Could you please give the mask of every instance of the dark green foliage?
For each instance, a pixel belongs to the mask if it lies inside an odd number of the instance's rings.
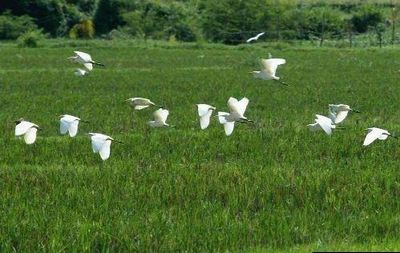
[[[1,16],[0,14],[0,39],[7,40],[12,40],[18,38],[20,35],[32,30],[36,30],[38,28],[37,27],[33,21],[33,18],[30,17],[25,15],[17,17],[18,16],[13,16],[8,12],[2,14]]]
[[[94,21],[95,29],[98,35],[105,34],[121,25],[123,21],[121,16],[120,15],[120,11],[118,7],[118,1],[116,0],[99,0],[96,13],[95,13],[94,17]]]
[[[366,5],[361,7],[359,11],[352,17],[352,21],[354,29],[356,32],[363,33],[367,31],[369,27],[374,27],[380,23],[383,22],[384,18],[381,10],[372,5]]]

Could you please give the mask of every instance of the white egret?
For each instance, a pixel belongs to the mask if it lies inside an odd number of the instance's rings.
[[[153,115],[154,119],[153,121],[149,121],[147,122],[150,127],[159,127],[168,126],[170,125],[166,123],[167,117],[168,119],[169,111],[166,109],[160,108],[154,112]]]
[[[349,112],[350,111],[354,112],[359,113],[359,111],[351,108],[350,107],[349,105],[341,104],[329,104],[329,116],[335,124],[341,123],[347,116]]]
[[[80,122],[80,121],[84,122],[86,121],[82,121],[80,118],[66,114],[60,116],[60,132],[61,134],[65,134],[68,132],[70,137],[75,137],[78,131],[78,126]]]
[[[311,124],[308,124],[309,129],[312,131],[314,131],[323,130],[326,134],[331,135],[332,133],[332,129],[336,128],[336,127],[332,120],[329,118],[328,117],[316,114],[316,116],[315,123]]]
[[[88,71],[87,71],[83,69],[77,68],[75,72],[74,73],[75,75],[80,77],[84,76],[88,74]]]
[[[154,106],[155,104],[150,99],[139,97],[135,97],[131,98],[125,100],[128,101],[129,101],[131,106],[136,110],[141,110],[153,105]]]
[[[103,161],[108,159],[110,155],[110,150],[112,141],[116,141],[111,137],[103,134],[97,133],[88,133],[91,139],[92,149],[94,153],[99,153],[101,158]]]
[[[255,41],[259,39],[261,36],[265,34],[265,32],[262,32],[256,35],[257,36],[252,37],[247,40],[246,39],[246,43],[250,43],[251,41]]]
[[[251,122],[253,121],[247,119],[244,115],[245,112],[248,104],[249,103],[249,99],[245,97],[238,101],[236,98],[230,97],[227,103],[230,111],[229,113],[225,112],[218,112],[218,118],[220,123],[224,125],[225,134],[228,136],[231,135],[234,129],[234,123],[237,122]]]
[[[374,127],[370,128],[367,128],[368,132],[363,143],[363,146],[367,146],[369,145],[377,139],[381,140],[385,140],[390,136],[396,138],[397,138],[392,135],[386,130]]]
[[[35,142],[37,134],[37,130],[39,129],[39,126],[33,123],[26,121],[22,119],[18,119],[20,120],[15,121],[16,125],[15,130],[15,136],[17,136],[18,137],[23,135],[24,136],[24,140],[26,144],[32,144]]]
[[[217,110],[215,109],[217,108],[207,104],[197,104],[198,113],[200,121],[200,126],[202,130],[206,129],[208,126],[210,122],[210,118],[213,112],[213,110]]]
[[[273,80],[277,81],[282,84],[286,85],[288,84],[284,82],[279,79],[281,78],[276,76],[276,71],[279,65],[285,64],[286,60],[285,59],[277,58],[271,58],[269,59],[261,59],[261,65],[262,69],[259,71],[253,71],[251,72],[255,78],[257,78],[265,80]]]
[[[104,65],[104,64],[93,61],[90,55],[86,53],[78,51],[74,51],[75,54],[76,55],[68,58],[76,62],[83,64],[87,70],[91,71],[93,69],[93,65],[105,66]]]

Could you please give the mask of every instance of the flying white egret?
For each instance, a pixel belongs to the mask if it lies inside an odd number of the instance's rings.
[[[15,130],[15,136],[17,136],[18,137],[23,135],[24,136],[24,140],[26,144],[32,144],[35,142],[37,134],[37,130],[39,129],[39,126],[33,123],[26,121],[22,119],[18,119],[20,120],[15,121],[16,125]]]
[[[88,71],[87,71],[83,69],[77,68],[75,72],[74,73],[75,75],[80,77],[84,76],[88,74]]]
[[[154,106],[156,104],[149,100],[151,99],[149,99],[140,97],[135,97],[131,98],[125,100],[128,101],[129,101],[131,106],[136,110],[141,110],[146,108],[152,105]]]
[[[347,116],[349,112],[350,111],[354,112],[359,113],[359,111],[351,108],[350,107],[349,105],[341,104],[329,104],[329,116],[335,124],[341,123]]]
[[[76,62],[83,64],[87,70],[88,69],[90,72],[93,68],[93,65],[97,65],[105,67],[104,66],[104,64],[93,61],[90,55],[86,53],[78,51],[74,51],[75,54],[76,55],[68,58]]]
[[[262,69],[259,71],[253,71],[251,72],[255,78],[257,78],[265,80],[273,80],[277,81],[282,84],[286,85],[288,84],[284,82],[279,79],[281,78],[276,76],[276,71],[279,65],[285,64],[286,60],[285,59],[277,58],[271,58],[269,59],[261,59],[261,65]]]
[[[390,136],[396,138],[397,138],[392,135],[386,130],[374,127],[370,128],[367,128],[368,132],[363,143],[363,146],[367,146],[369,145],[377,139],[381,140],[385,140]]]
[[[246,43],[250,43],[251,41],[255,41],[259,39],[261,36],[265,34],[265,32],[262,32],[256,35],[257,36],[252,37],[247,40],[246,39]]]
[[[197,104],[198,113],[200,120],[200,126],[202,130],[206,129],[208,126],[210,122],[210,118],[213,112],[213,110],[216,110],[216,108],[210,105],[206,104]]]
[[[166,109],[160,108],[154,112],[153,115],[154,119],[153,121],[149,121],[147,122],[150,127],[159,127],[168,126],[170,125],[166,123],[167,117],[168,119],[169,111]]]
[[[231,135],[234,129],[234,123],[237,122],[251,122],[253,121],[247,119],[244,115],[245,112],[248,104],[249,103],[249,99],[245,97],[238,101],[236,98],[230,97],[227,103],[230,111],[229,113],[225,112],[218,112],[218,118],[220,123],[224,125],[225,134],[228,136]]]
[[[308,124],[309,129],[312,131],[314,131],[323,130],[326,134],[331,135],[332,133],[332,129],[336,128],[336,127],[332,120],[329,118],[328,117],[316,114],[316,116],[315,123],[311,124]]]
[[[80,121],[84,122],[86,121],[82,121],[80,118],[66,114],[60,116],[60,132],[61,134],[65,134],[68,132],[70,137],[75,137],[78,131],[78,126]]]
[[[101,158],[103,161],[108,159],[110,155],[110,150],[112,141],[119,142],[117,141],[116,141],[111,137],[110,136],[98,133],[88,133],[91,139],[92,149],[94,153],[99,153]]]

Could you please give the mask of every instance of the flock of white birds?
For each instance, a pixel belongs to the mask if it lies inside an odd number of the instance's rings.
[[[329,104],[329,110],[328,117],[322,115],[316,114],[315,123],[307,125],[311,131],[323,130],[328,136],[332,134],[337,125],[344,121],[349,112],[360,112],[344,104]],[[249,103],[249,99],[244,97],[240,100],[230,97],[227,103],[229,112],[218,111],[217,116],[219,123],[223,125],[225,133],[228,136],[233,133],[235,122],[246,123],[254,122],[246,118],[244,114]],[[261,59],[261,70],[251,72],[255,78],[266,80],[274,80],[282,84],[287,85],[276,76],[278,66],[286,63],[286,59],[276,58]],[[103,161],[109,159],[112,140],[118,142],[111,137],[107,135],[99,133],[88,133],[91,139],[92,149],[94,153],[98,153]],[[26,144],[34,144],[39,126],[31,122],[21,119],[16,121],[15,136],[19,137],[23,137]],[[64,135],[68,133],[71,138],[77,136],[79,123],[84,121],[77,117],[65,114],[60,116],[60,133]],[[75,73],[78,76],[83,76],[93,69],[93,65],[105,66],[103,64],[93,61],[90,55],[86,53],[78,51],[74,51],[75,55],[68,58],[73,61],[82,64],[87,70],[78,68]],[[206,104],[197,104],[198,115],[201,129],[204,130],[209,126],[211,117],[216,107]],[[368,129],[363,145],[366,146],[377,140],[386,140],[389,136],[394,137],[386,130],[374,127]],[[166,127],[171,125],[166,122],[170,111],[161,107],[153,113],[153,120],[147,122],[150,127]],[[136,110],[140,110],[157,105],[148,98],[136,97],[125,100]],[[265,33],[261,33],[256,36],[246,41],[249,42],[256,40]]]

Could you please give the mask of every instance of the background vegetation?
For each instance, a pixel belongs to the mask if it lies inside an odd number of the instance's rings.
[[[354,40],[362,41],[368,45],[381,45],[397,43],[399,38],[396,28],[399,15],[399,7],[397,1],[324,1],[258,0],[223,0],[219,1],[209,0],[164,1],[150,0],[137,1],[127,0],[40,0],[36,1],[22,0],[3,0],[0,4],[0,39],[14,39],[28,31],[40,28],[42,32],[51,37],[63,37],[88,39],[98,37],[110,39],[127,38],[162,40],[199,41],[218,42],[230,44],[237,44],[242,43],[248,38],[262,31],[267,33],[261,40],[267,41],[276,40],[317,40],[319,45],[323,45],[326,40],[341,40],[352,46]]]

